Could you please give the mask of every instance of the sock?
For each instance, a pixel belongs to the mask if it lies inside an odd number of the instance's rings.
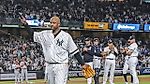
[[[131,74],[131,83],[133,83],[133,76]]]
[[[128,82],[127,78],[127,74],[123,74],[125,82]]]

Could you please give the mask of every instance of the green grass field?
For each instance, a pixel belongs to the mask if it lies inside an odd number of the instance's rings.
[[[68,84],[86,84],[86,79],[84,78],[70,78],[68,82]],[[139,76],[140,82],[140,84],[150,84],[150,75],[141,75]],[[124,84],[124,81],[122,76],[116,76],[115,79],[115,84]],[[44,84],[44,80],[42,79],[38,80],[29,80],[30,83],[27,84]],[[14,81],[0,81],[0,84],[14,84]],[[101,80],[101,77],[100,78]],[[130,78],[129,77],[129,79],[130,79]],[[93,84],[94,84],[94,83],[93,82]],[[100,84],[101,84],[101,83],[100,82]],[[108,82],[108,84],[109,84],[109,83]],[[130,83],[129,82],[129,84],[130,84]]]

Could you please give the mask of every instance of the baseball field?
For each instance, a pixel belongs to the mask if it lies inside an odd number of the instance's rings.
[[[84,78],[71,78],[68,80],[68,84],[86,84],[86,79]],[[140,80],[140,84],[150,84],[150,75],[140,75],[139,78]],[[115,84],[124,84],[124,81],[122,76],[116,76],[115,79]],[[27,84],[45,84],[43,79],[39,79],[41,80],[29,80],[29,83]],[[0,81],[0,84],[14,84],[14,81]],[[102,79],[100,76],[100,81]],[[130,79],[129,76],[128,78]],[[93,84],[94,84],[94,83],[93,82]],[[101,84],[101,83],[100,82],[100,84]],[[108,84],[109,84],[109,83],[108,82]],[[129,84],[130,84],[130,83],[129,82]]]

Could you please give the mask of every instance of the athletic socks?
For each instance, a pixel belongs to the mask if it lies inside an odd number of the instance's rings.
[[[125,82],[128,82],[127,78],[127,74],[123,74]]]

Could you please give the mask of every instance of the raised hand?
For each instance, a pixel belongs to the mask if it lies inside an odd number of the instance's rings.
[[[27,25],[27,23],[25,17],[22,15],[21,14],[19,18],[22,24]]]

